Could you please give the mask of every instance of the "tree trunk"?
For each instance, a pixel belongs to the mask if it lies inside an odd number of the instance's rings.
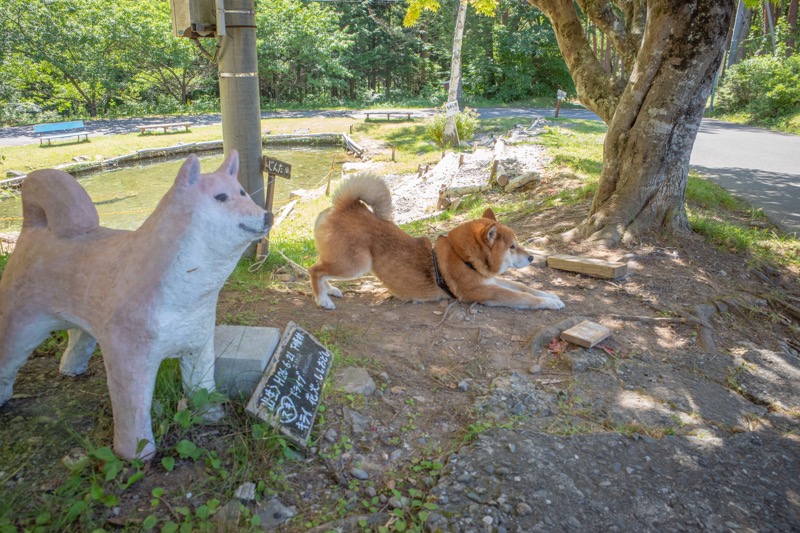
[[[798,29],[798,6],[799,0],[791,0],[788,7],[787,19],[790,29],[790,36],[787,40],[787,45],[789,54],[794,54],[796,42],[796,37]]]
[[[636,58],[634,69],[611,118],[604,146],[604,162],[598,189],[588,219],[568,235],[613,243],[621,239],[627,241],[643,231],[652,230],[681,232],[689,229],[684,203],[690,155],[716,71],[720,64],[734,5],[730,0],[699,0],[687,3],[665,0],[648,2],[648,17],[643,41]]]
[[[460,0],[458,10],[453,42],[453,51],[451,63],[451,73],[448,94],[448,103],[458,101],[458,95],[461,79],[461,53],[467,6],[467,0]],[[446,120],[443,136],[443,142],[446,147],[458,148],[460,143],[456,126],[456,116],[451,114]]]

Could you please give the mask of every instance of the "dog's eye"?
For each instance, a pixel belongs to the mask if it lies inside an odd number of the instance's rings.
[[[215,199],[220,202],[224,202],[227,201],[228,197],[228,195],[224,193],[221,193],[217,195],[216,194]]]
[[[240,189],[240,195],[242,196],[246,196],[246,191],[245,193],[244,189]]]

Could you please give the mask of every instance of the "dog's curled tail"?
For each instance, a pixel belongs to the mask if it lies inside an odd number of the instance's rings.
[[[392,221],[392,207],[391,194],[387,185],[380,177],[369,174],[359,174],[345,180],[337,189],[332,198],[334,209],[344,209],[360,201],[368,205],[377,217],[388,221]]]
[[[22,183],[23,231],[27,228],[49,228],[58,238],[72,237],[90,232],[99,226],[99,218],[96,208],[86,192],[69,173],[53,169],[32,171]]]

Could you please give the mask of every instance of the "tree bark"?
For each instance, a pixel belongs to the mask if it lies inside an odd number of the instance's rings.
[[[644,32],[629,71],[623,66],[621,76],[615,77],[605,71],[592,53],[571,0],[528,0],[543,11],[553,23],[559,45],[575,82],[579,100],[602,118],[610,126],[604,144],[604,161],[599,184],[588,218],[566,236],[576,238],[588,238],[612,244],[651,230],[681,232],[689,229],[684,203],[690,155],[716,71],[720,64],[734,5],[733,0],[650,0],[640,6],[647,9]],[[610,2],[584,0],[581,5],[592,4],[597,12],[606,12],[597,6]],[[610,38],[612,44],[619,39],[636,39],[634,34]],[[633,24],[626,21],[621,27],[632,28]]]
[[[787,18],[790,29],[790,36],[787,40],[787,46],[789,54],[795,53],[796,37],[798,29],[798,6],[799,0],[791,0],[788,7]]]
[[[451,63],[451,73],[448,92],[448,103],[458,101],[458,92],[461,80],[461,53],[467,6],[467,0],[460,0],[458,10],[453,42],[453,51]],[[456,125],[456,115],[451,115],[446,118],[445,126],[443,134],[443,143],[445,147],[458,148],[460,142]]]

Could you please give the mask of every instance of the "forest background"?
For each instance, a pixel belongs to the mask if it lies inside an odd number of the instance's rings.
[[[188,40],[172,37],[169,0],[52,0],[39,2],[0,0],[0,123],[8,125],[58,121],[76,118],[208,113],[219,111],[215,39]],[[402,24],[408,6],[405,0],[256,0],[257,40],[262,109],[360,107],[395,105],[434,107],[446,101],[457,0],[443,0],[441,10],[426,13],[411,27]],[[559,49],[550,22],[539,10],[520,0],[500,0],[493,16],[482,16],[469,6],[463,49],[463,94],[469,106],[526,103],[537,97],[553,97],[559,88],[574,96],[574,86]],[[793,121],[800,127],[800,56],[797,52],[797,0],[789,0],[746,10],[747,22],[738,44],[723,63],[722,82],[715,96],[717,112],[746,114],[742,120],[792,130]],[[603,33],[587,21],[584,30],[591,36],[594,52],[609,72],[618,68],[619,61]]]

